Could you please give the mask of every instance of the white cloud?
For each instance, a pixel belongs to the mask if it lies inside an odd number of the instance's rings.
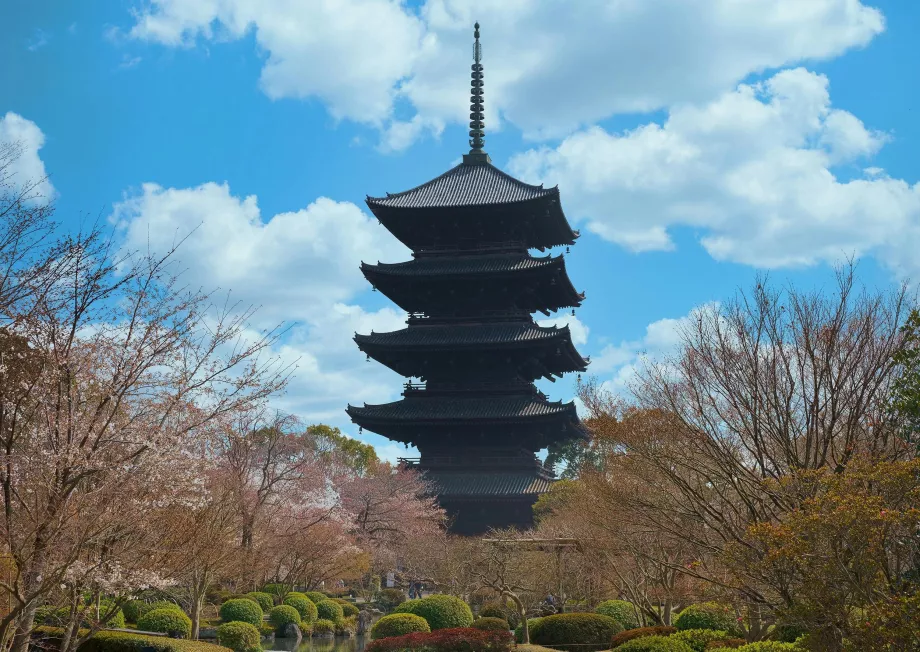
[[[561,0],[428,0],[417,13],[398,0],[314,0],[310,2],[253,2],[249,0],[153,0],[138,16],[130,35],[172,46],[190,46],[201,40],[238,39],[251,32],[267,56],[260,82],[269,97],[318,97],[327,104],[332,115],[384,127],[384,148],[404,147],[425,131],[437,132],[445,122],[466,123],[472,23],[482,22],[488,129],[496,129],[499,114],[532,136],[558,136],[616,113],[649,111],[677,103],[706,101],[753,73],[805,60],[829,58],[866,44],[884,29],[883,14],[857,0],[643,0],[580,0],[575,4]],[[408,100],[416,116],[395,121],[393,107],[397,99]]]
[[[9,112],[0,118],[0,145],[8,145],[13,147],[17,154],[7,161],[0,161],[0,165],[6,165],[5,169],[0,169],[0,182],[8,184],[15,188],[21,188],[32,185],[29,195],[40,201],[50,201],[55,195],[55,190],[48,177],[44,164],[39,155],[39,151],[45,143],[45,136],[39,127],[33,122],[13,112]]]
[[[698,229],[702,243],[714,258],[766,267],[806,265],[822,261],[835,262],[846,256],[876,253],[893,267],[920,270],[910,252],[920,248],[920,185],[888,177],[878,168],[866,168],[862,174],[854,164],[878,151],[888,136],[867,129],[857,117],[831,106],[827,78],[799,68],[780,72],[761,84],[742,85],[708,103],[672,107],[664,124],[650,123],[618,135],[594,126],[566,138],[557,148],[534,149],[512,158],[511,169],[531,182],[547,180],[564,188],[563,201],[570,217],[587,220],[589,229],[606,239],[637,251],[672,248],[669,230],[680,226]],[[857,178],[842,180],[834,174],[844,164]]]
[[[564,313],[536,321],[539,325],[544,327],[553,326],[561,327],[568,326],[570,330],[572,342],[576,347],[587,344],[589,328],[575,316],[568,313]]]

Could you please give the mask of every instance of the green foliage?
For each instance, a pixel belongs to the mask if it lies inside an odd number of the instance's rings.
[[[165,609],[172,609],[184,613],[181,607],[176,603],[169,601],[158,601],[150,603],[141,603],[137,608],[137,617],[133,622],[137,623],[142,616],[151,611]]]
[[[739,627],[738,622],[733,610],[730,606],[712,602],[706,602],[688,606],[681,611],[674,624],[678,630],[704,629],[717,630],[723,630],[733,636],[740,636],[742,633]]]
[[[245,597],[254,601],[262,608],[263,612],[268,612],[275,606],[275,602],[274,598],[271,594],[263,592],[254,592],[256,591],[245,594]]]
[[[893,413],[901,424],[904,440],[920,453],[920,310],[913,309],[902,329],[903,340],[900,349],[893,355],[893,361],[898,365],[900,372],[893,383],[890,406]]]
[[[340,598],[334,598],[333,601],[337,603],[342,607],[343,613],[346,618],[353,616],[357,616],[360,610],[352,603],[344,599]]]
[[[335,622],[341,620],[344,616],[343,610],[341,605],[334,601],[329,599],[326,599],[316,604],[317,613],[319,619],[325,619]]]
[[[746,640],[742,638],[727,638],[727,639],[712,641],[707,644],[707,652],[710,652],[714,650],[734,650],[747,644]]]
[[[515,606],[508,601],[495,601],[484,604],[478,615],[482,617],[488,617],[499,618],[507,621],[512,629],[516,629],[520,623],[520,616]]]
[[[398,589],[390,588],[380,590],[377,594],[376,601],[381,609],[386,612],[392,611],[408,599],[405,593]]]
[[[723,630],[699,629],[692,629],[688,630],[682,630],[673,635],[675,639],[684,642],[696,652],[705,652],[708,644],[712,641],[717,641],[729,638],[728,634]]]
[[[618,652],[693,652],[693,648],[689,647],[685,642],[676,639],[672,636],[659,636],[640,637],[626,643],[616,648]]]
[[[290,592],[285,598],[283,604],[290,606],[296,609],[300,615],[302,621],[309,623],[313,623],[318,617],[318,610],[316,605],[306,594],[295,592]]]
[[[246,622],[230,622],[222,624],[218,627],[216,632],[218,643],[231,649],[235,652],[259,652],[261,649],[261,638],[259,630],[256,626]]]
[[[288,594],[288,589],[286,585],[278,583],[267,583],[262,588],[262,592],[272,595],[276,600],[280,601]]]
[[[137,624],[138,628],[143,631],[158,632],[183,638],[191,637],[192,623],[189,617],[179,610],[170,608],[163,608],[149,611],[141,616]]]
[[[233,622],[241,622],[248,623],[256,627],[260,626],[263,620],[263,611],[259,604],[252,600],[247,598],[240,599],[232,599],[225,602],[221,605],[219,612],[222,621],[226,623]]]
[[[640,627],[636,615],[636,611],[632,603],[622,600],[608,600],[599,604],[594,612],[611,617],[618,621],[624,629],[632,629]]]
[[[276,631],[280,632],[283,627],[291,623],[299,625],[302,619],[300,614],[297,609],[289,605],[279,605],[272,608],[269,613],[269,620]]]
[[[616,648],[634,639],[651,636],[668,636],[673,634],[677,631],[675,627],[669,626],[651,626],[649,627],[635,628],[623,631],[615,635],[611,641],[611,648]]]
[[[706,652],[714,652],[734,649],[739,652],[800,652],[804,649],[795,644],[775,641],[762,641],[758,642],[750,643],[734,648],[711,648]]]
[[[145,602],[138,600],[127,600],[122,606],[122,611],[127,622],[135,624],[142,614],[143,607],[145,606]]]
[[[334,634],[336,630],[336,623],[327,619],[318,619],[313,624],[312,628],[313,635],[318,636]]]
[[[329,598],[323,593],[315,591],[308,591],[300,595],[304,595],[315,604],[317,604],[322,601]]]
[[[542,617],[527,619],[528,628],[531,640],[532,642],[534,634],[539,627],[543,619]],[[514,636],[517,643],[523,643],[523,624],[519,624],[514,630]]]
[[[382,616],[373,626],[370,633],[373,640],[403,635],[415,632],[430,632],[431,630],[427,621],[423,618],[417,615],[409,613],[399,613]]]
[[[164,637],[118,632],[103,631],[95,634],[80,647],[80,652],[230,652],[229,649],[214,644],[197,641],[173,639]]]
[[[578,645],[578,650],[588,650],[590,646],[598,646],[594,649],[600,650],[608,648],[613,637],[623,629],[617,620],[608,616],[594,613],[567,613],[553,615],[542,618],[535,632],[531,632],[531,643],[563,649],[568,645]]]
[[[472,612],[467,604],[462,600],[456,597],[447,595],[432,595],[421,599],[410,600],[400,604],[394,611],[398,613],[412,613],[422,617],[427,621],[432,631],[440,629],[470,627],[473,622]]]
[[[485,616],[477,619],[473,622],[472,627],[486,631],[510,631],[511,627],[507,621],[501,618]]]
[[[342,434],[339,428],[332,427],[322,424],[316,424],[310,426],[307,430],[321,445],[322,454],[329,459],[334,459],[341,463],[358,475],[364,475],[370,469],[379,463],[379,459],[373,446],[367,444]]]

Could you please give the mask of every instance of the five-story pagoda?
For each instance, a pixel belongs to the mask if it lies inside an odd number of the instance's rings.
[[[474,535],[490,528],[532,526],[532,506],[540,494],[548,490],[555,476],[536,459],[536,452],[553,444],[585,435],[573,403],[550,402],[533,381],[586,370],[587,362],[574,348],[568,327],[540,327],[530,315],[577,307],[585,297],[570,284],[562,255],[533,256],[528,251],[573,244],[578,235],[569,225],[560,207],[559,189],[528,185],[495,168],[483,148],[483,75],[477,22],[472,70],[470,151],[461,164],[429,182],[402,193],[367,199],[368,206],[381,223],[413,252],[413,260],[395,264],[362,265],[362,271],[373,286],[409,313],[408,327],[398,331],[354,336],[359,348],[370,357],[418,383],[407,382],[402,400],[382,405],[348,406],[348,414],[360,427],[419,449],[420,459],[405,462],[424,471],[437,492],[439,502],[453,518],[453,532]]]

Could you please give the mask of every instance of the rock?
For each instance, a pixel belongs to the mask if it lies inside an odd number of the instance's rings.
[[[356,633],[359,635],[364,635],[369,629],[374,616],[369,610],[363,610],[359,612],[357,619],[357,628]]]
[[[278,633],[280,637],[288,639],[295,639],[299,642],[302,638],[302,632],[296,623],[288,623],[282,627]]]

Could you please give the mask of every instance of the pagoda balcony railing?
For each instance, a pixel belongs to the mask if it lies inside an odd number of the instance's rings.
[[[526,320],[530,318],[530,313],[523,310],[481,310],[472,314],[452,315],[431,315],[421,312],[408,313],[407,325],[463,322],[474,323],[482,321],[511,321]]]
[[[452,467],[512,467],[534,469],[553,475],[551,470],[546,468],[537,458],[508,455],[472,455],[450,456],[431,456],[411,458],[397,458],[397,463],[411,469],[428,469]]]
[[[421,247],[413,253],[413,257],[417,257],[431,255],[439,255],[455,253],[494,253],[507,251],[512,252],[527,251],[527,243],[522,240],[517,240],[513,241],[483,242],[471,242],[464,244],[426,245]]]
[[[548,397],[531,383],[526,381],[481,381],[479,382],[466,382],[429,384],[408,382],[404,384],[403,396],[436,395],[474,393],[516,394],[526,394],[535,396],[548,401]]]

